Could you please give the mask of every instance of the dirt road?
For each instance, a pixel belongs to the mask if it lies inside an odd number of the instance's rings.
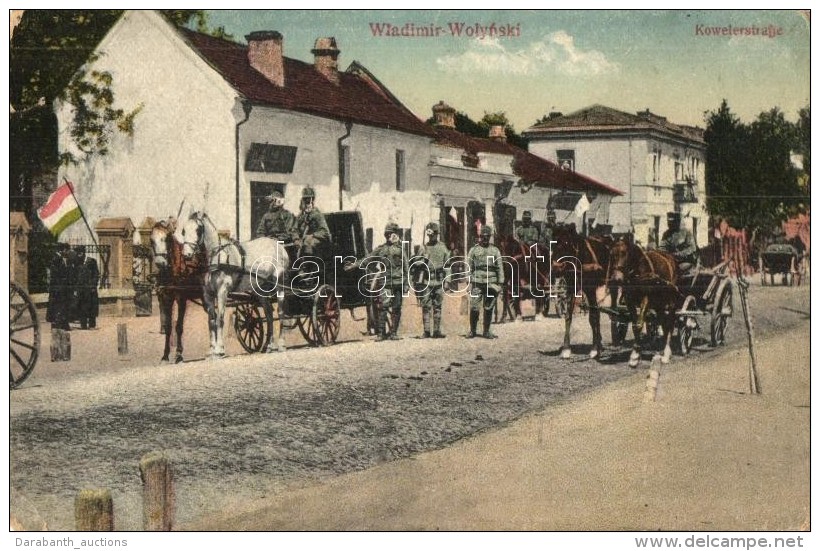
[[[73,498],[82,487],[108,487],[114,495],[118,530],[140,529],[138,460],[145,452],[164,451],[174,460],[178,485],[178,528],[183,529],[580,529],[627,528],[752,529],[799,528],[808,506],[808,351],[794,342],[808,342],[808,288],[754,288],[753,309],[760,346],[764,395],[748,397],[740,309],[730,323],[730,345],[716,352],[701,342],[689,358],[676,357],[662,377],[662,400],[645,405],[641,398],[646,370],[632,371],[625,366],[626,349],[609,349],[603,362],[557,359],[562,323],[557,319],[500,325],[496,341],[458,339],[458,304],[449,304],[448,339],[371,343],[351,323],[340,344],[329,349],[297,349],[271,356],[238,355],[218,362],[198,361],[163,367],[149,360],[161,336],[149,333],[157,319],[129,320],[129,330],[151,336],[136,341],[133,356],[122,361],[101,352],[103,345],[116,347],[116,319],[96,333],[77,332],[77,365],[45,364],[11,399],[11,462],[12,508],[30,528],[73,529]],[[583,316],[576,325],[576,342],[588,342],[589,329]],[[201,350],[201,333],[192,331],[187,350]],[[417,327],[408,307],[407,331]],[[765,501],[753,496],[766,489]],[[97,347],[79,344],[91,338]]]

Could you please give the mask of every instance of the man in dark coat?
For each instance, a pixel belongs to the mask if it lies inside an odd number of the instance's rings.
[[[69,263],[69,246],[65,243],[58,243],[49,268],[48,292],[49,296],[46,317],[47,321],[51,323],[54,328],[66,330],[70,330],[69,321],[72,298],[71,275],[71,267]]]
[[[95,259],[85,256],[85,248],[82,244],[74,248],[76,261],[75,278],[75,290],[77,302],[77,313],[80,323],[81,329],[96,329],[96,320],[99,310],[98,288],[100,275],[98,265]]]

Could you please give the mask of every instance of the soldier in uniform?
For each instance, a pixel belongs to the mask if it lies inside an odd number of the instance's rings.
[[[380,261],[385,265],[385,284],[380,292],[381,308],[379,315],[377,331],[377,341],[392,340],[399,340],[398,331],[401,316],[402,298],[407,286],[406,276],[409,270],[407,258],[403,254],[399,226],[392,222],[387,224],[384,233],[386,242],[375,249],[370,257]],[[391,310],[392,330],[390,334],[386,333],[388,309]]]
[[[274,191],[271,195],[266,198],[270,201],[269,211],[263,216],[256,229],[256,237],[267,237],[275,239],[283,243],[288,244],[292,242],[296,237],[296,218],[292,213],[283,207],[284,203],[284,199],[282,193],[278,191]]]
[[[697,247],[693,235],[688,229],[681,227],[681,220],[680,213],[676,212],[669,212],[667,215],[667,222],[668,228],[664,233],[658,246],[658,250],[666,252],[672,255],[675,259],[678,265],[679,270],[683,275],[690,271],[697,264]]]
[[[522,225],[515,230],[515,236],[517,240],[525,244],[528,248],[539,241],[539,231],[537,227],[532,224],[532,212],[527,210],[523,212],[522,219]]]
[[[504,273],[499,249],[489,242],[493,232],[492,227],[484,225],[481,229],[478,243],[471,248],[467,256],[467,262],[469,267],[471,287],[470,292],[470,331],[467,337],[473,339],[476,335],[476,329],[481,309],[484,313],[482,337],[490,339],[497,338],[490,330],[496,299],[504,284]]]
[[[549,248],[549,244],[553,237],[553,232],[556,225],[556,215],[554,209],[548,209],[547,216],[547,220],[542,233],[541,238],[543,245],[547,248]]]
[[[86,257],[85,246],[79,245],[74,248],[75,256],[75,289],[77,301],[77,313],[80,323],[81,329],[95,329],[99,310],[98,289],[100,274],[97,262],[94,258]]]
[[[429,273],[429,277],[427,281],[427,286],[421,294],[420,299],[422,307],[424,332],[421,338],[445,338],[441,331],[441,322],[444,293],[444,282],[450,271],[449,261],[451,257],[451,253],[444,243],[439,241],[439,227],[437,223],[432,222],[426,225],[425,233],[428,238],[427,244],[422,246],[419,251],[419,256],[423,258]]]
[[[68,243],[57,243],[54,255],[49,267],[48,294],[48,302],[46,316],[47,321],[51,323],[53,328],[70,330],[69,321],[73,292],[71,278],[72,268],[69,263],[70,249]]]
[[[297,236],[295,243],[300,249],[302,255],[313,255],[319,247],[330,242],[330,232],[324,216],[315,206],[315,192],[312,188],[308,187],[303,190],[300,206],[300,214],[297,219]]]

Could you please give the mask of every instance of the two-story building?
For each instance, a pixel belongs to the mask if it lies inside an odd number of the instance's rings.
[[[566,115],[554,112],[548,120],[526,129],[523,134],[529,141],[529,152],[553,161],[567,171],[577,171],[617,188],[623,195],[612,199],[609,212],[609,219],[616,232],[634,231],[636,240],[644,244],[656,244],[666,227],[665,214],[673,210],[681,213],[685,225],[692,230],[699,247],[708,244],[708,218],[705,206],[705,145],[702,129],[673,123],[647,110],[632,114],[600,105],[594,105]]]

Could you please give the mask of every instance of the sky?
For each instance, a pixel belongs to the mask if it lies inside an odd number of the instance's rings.
[[[476,10],[344,10],[217,10],[208,12],[211,27],[223,26],[237,41],[245,43],[245,35],[254,30],[276,30],[283,34],[285,56],[312,63],[311,49],[317,37],[334,36],[341,51],[339,65],[344,70],[354,59],[366,67],[422,120],[432,116],[431,107],[441,99],[477,121],[487,112],[503,111],[519,133],[553,110],[568,113],[597,103],[629,112],[647,109],[676,123],[705,127],[704,112],[717,109],[723,98],[742,120],[749,123],[760,113],[779,106],[790,120],[796,120],[798,110],[810,103],[810,31],[808,19],[796,11],[747,10],[695,11],[673,10],[518,10],[498,11]],[[401,29],[439,28],[437,36],[396,37],[385,32],[391,25]],[[502,28],[509,36],[499,36]]]

